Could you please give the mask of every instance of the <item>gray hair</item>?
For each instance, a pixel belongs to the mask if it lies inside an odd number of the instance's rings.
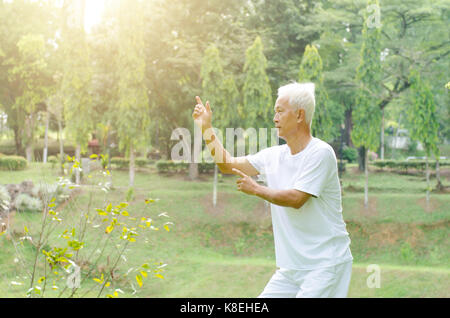
[[[308,83],[300,83],[294,82],[281,87],[278,90],[278,98],[288,98],[288,104],[292,107],[294,111],[302,108],[305,112],[305,117],[306,123],[311,126],[312,120],[315,110],[315,84],[310,82]]]

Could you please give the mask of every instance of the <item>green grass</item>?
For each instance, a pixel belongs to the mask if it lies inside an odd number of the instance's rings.
[[[136,174],[134,194],[135,199],[128,210],[137,217],[152,215],[156,220],[159,213],[167,212],[174,224],[170,232],[161,231],[149,233],[147,243],[139,241],[126,252],[127,262],[122,262],[119,271],[123,275],[129,267],[148,260],[161,261],[168,264],[163,279],[149,278],[136,295],[125,280],[114,281],[114,286],[124,291],[126,297],[257,297],[275,270],[273,238],[269,213],[261,200],[235,191],[235,176],[224,176],[218,190],[218,205],[214,208],[212,204],[212,176],[202,176],[200,181],[191,182],[181,175],[171,177],[159,175],[147,169]],[[429,208],[425,206],[424,182],[421,176],[397,175],[386,172],[372,173],[369,178],[370,186],[369,209],[363,208],[363,175],[349,171],[341,178],[344,188],[343,211],[352,242],[351,246],[354,262],[349,297],[449,297],[450,254],[449,250],[450,194],[432,194]],[[86,178],[82,193],[64,207],[61,213],[63,220],[52,239],[58,241],[57,237],[65,227],[71,227],[78,222],[80,213],[85,210],[90,198],[92,209],[105,206],[105,202],[117,203],[124,201],[128,187],[128,171],[113,171],[114,189],[106,194],[95,186],[100,182],[104,182],[97,173],[92,173],[92,178]],[[23,297],[29,286],[11,286],[10,281],[26,282],[26,272],[20,263],[15,262],[17,251],[5,235],[0,238],[0,297]],[[28,170],[15,172],[0,171],[0,179],[4,183],[19,183],[24,180],[56,182],[58,168],[52,170],[50,165],[34,164]],[[16,239],[24,235],[24,226],[30,229],[31,236],[36,239],[41,214],[17,213],[12,228]],[[366,271],[367,264],[378,264],[381,269],[381,288],[369,289],[365,281],[369,275]],[[88,230],[85,247],[82,251],[87,255],[99,245],[98,231]],[[23,247],[19,244],[16,248],[31,262],[35,249],[25,241]],[[149,211],[145,209],[144,198],[158,198]],[[91,280],[83,284],[83,292],[96,284]],[[49,296],[57,296],[57,292],[50,291]],[[87,295],[95,296],[93,292]]]

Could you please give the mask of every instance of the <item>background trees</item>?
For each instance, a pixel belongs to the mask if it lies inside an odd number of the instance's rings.
[[[134,9],[135,1],[108,1],[100,24],[88,31],[83,26],[84,0],[50,1],[0,1],[0,18],[4,26],[0,31],[0,106],[8,128],[3,137],[14,141],[15,153],[24,155],[27,147],[30,160],[32,140],[43,138],[46,111],[50,110],[50,137],[60,125],[62,140],[79,145],[79,153],[87,153],[86,144],[94,133],[102,138],[103,152],[109,151],[112,144],[121,145],[113,151],[119,155],[132,154],[131,147],[142,156],[155,151],[168,158],[173,143],[170,139],[172,129],[185,126],[194,134],[190,115],[196,94],[210,101],[215,111],[216,126],[272,128],[272,110],[278,87],[294,80],[315,82],[317,91],[317,110],[313,124],[314,134],[335,145],[341,140],[349,147],[373,140],[372,148],[382,157],[403,155],[387,151],[384,135],[393,135],[392,127],[415,130],[411,120],[400,119],[401,114],[409,113],[410,96],[412,85],[410,74],[413,67],[428,85],[435,107],[439,144],[449,139],[447,76],[443,70],[449,69],[450,37],[447,31],[450,8],[448,1],[395,0],[387,2],[307,0],[254,1],[184,0],[175,2],[158,0],[139,2],[139,13]],[[366,19],[372,22],[378,11],[380,25],[379,34],[370,41],[370,46],[377,49],[370,55],[360,53],[368,48],[368,34],[375,29],[363,30]],[[359,132],[368,116],[365,98],[371,98],[371,116],[379,125],[368,138]],[[64,105],[64,112],[57,112],[57,104]],[[355,77],[359,65],[370,65],[366,71],[361,67]],[[126,16],[136,11],[136,19]],[[379,10],[374,10],[371,5],[379,6]],[[210,74],[219,74],[220,80]]]

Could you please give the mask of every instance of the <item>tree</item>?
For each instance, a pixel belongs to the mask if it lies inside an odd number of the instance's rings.
[[[147,93],[147,88],[145,84],[145,71],[146,67],[144,51],[143,26],[143,16],[141,4],[138,0],[122,0],[119,15],[119,41],[121,44],[119,50],[119,63],[118,68],[120,73],[118,87],[118,94],[117,107],[119,115],[117,123],[117,129],[119,140],[119,148],[126,151],[129,155],[130,159],[129,172],[129,183],[130,187],[134,187],[135,165],[135,155],[136,149],[149,139],[145,133],[149,120],[149,101]]]
[[[91,90],[92,72],[84,27],[84,0],[76,0],[66,2],[64,7],[66,15],[62,43],[64,55],[66,59],[64,67],[64,72],[62,86],[62,93],[64,97],[64,115],[68,132],[76,144],[76,151],[75,156],[77,161],[81,163],[81,152],[86,150],[88,141],[93,128],[92,115],[92,94]],[[80,169],[75,169],[76,184],[80,184]],[[80,10],[71,11],[71,6],[80,5]],[[72,21],[78,21],[72,25]],[[73,13],[73,17],[68,15]]]
[[[45,46],[44,62],[48,63],[48,45],[49,41],[54,35],[54,31],[52,27],[57,19],[56,11],[52,3],[39,1],[0,1],[0,21],[2,21],[2,28],[0,28],[0,46],[2,53],[0,56],[0,104],[7,117],[7,126],[14,132],[14,141],[17,154],[22,155],[25,153],[24,148],[24,142],[27,137],[24,130],[26,127],[24,124],[26,120],[30,120],[23,108],[17,106],[16,102],[19,97],[23,97],[25,84],[17,74],[11,74],[13,68],[19,68],[21,61],[24,62],[24,52],[20,53],[18,44],[22,39],[22,44],[26,46],[25,42],[31,43],[26,38],[43,36]],[[37,85],[39,81],[45,82],[45,78],[41,77],[42,73],[41,71],[38,78],[28,78],[28,81],[33,81]],[[38,107],[44,108],[44,100],[40,100]],[[28,64],[28,70],[39,65],[34,65]],[[22,46],[22,51],[26,48]],[[41,61],[42,56],[38,57]]]
[[[364,147],[365,177],[365,191],[364,204],[367,209],[368,205],[368,149],[376,150],[379,145],[379,132],[381,121],[381,113],[377,102],[378,100],[379,88],[382,75],[380,61],[380,27],[370,27],[365,22],[362,32],[363,39],[360,63],[356,75],[356,82],[359,87],[358,94],[356,100],[356,109],[353,110],[353,115],[354,125],[352,133],[352,137],[353,143],[357,146]],[[377,0],[369,0],[367,5],[379,5]],[[366,22],[367,20],[367,12],[366,14]]]
[[[317,49],[314,45],[307,45],[303,57],[300,67],[299,76],[299,82],[305,82],[309,81],[315,83],[316,99],[316,106],[312,128],[313,135],[326,141],[330,141],[332,134],[331,132],[332,128],[332,124],[328,104],[329,104],[327,92],[323,83],[323,69],[322,60]]]
[[[225,118],[226,114],[223,108],[224,104],[224,92],[223,90],[224,76],[222,64],[220,57],[219,51],[215,45],[210,45],[205,51],[201,71],[203,95],[214,107],[214,124],[220,129],[226,128]],[[217,184],[218,168],[216,164],[214,170],[213,195],[213,206],[216,207],[217,197]]]
[[[18,112],[23,114],[25,120],[21,124],[25,132],[23,139],[26,146],[26,156],[29,163],[32,159],[33,155],[33,144],[37,122],[38,108],[39,104],[45,101],[48,93],[48,84],[45,72],[47,68],[47,64],[45,60],[45,44],[43,35],[26,35],[21,38],[17,44],[19,52],[18,60],[13,58],[8,62],[13,66],[10,70],[10,81],[17,81],[21,91],[21,95],[16,97],[14,107]]]
[[[439,150],[437,146],[438,141],[438,130],[439,126],[436,115],[436,107],[430,86],[426,82],[422,81],[419,73],[417,70],[413,70],[409,78],[411,85],[412,99],[411,108],[408,112],[410,121],[413,128],[411,134],[411,138],[421,142],[426,152],[426,176],[427,184],[426,201],[429,202],[430,184],[428,158],[432,152],[435,156],[437,161],[439,160]]]
[[[273,106],[271,86],[266,72],[267,64],[267,60],[264,55],[262,42],[260,37],[257,36],[252,46],[247,49],[246,54],[246,61],[244,67],[244,71],[246,75],[243,90],[243,104],[245,115],[245,121],[248,126],[256,129],[261,128],[268,128],[272,126],[272,110]]]

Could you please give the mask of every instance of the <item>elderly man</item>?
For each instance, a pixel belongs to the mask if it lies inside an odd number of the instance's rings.
[[[337,169],[337,162],[333,149],[325,142],[311,135],[311,125],[315,109],[314,83],[292,83],[280,88],[274,109],[275,113],[273,120],[280,136],[287,144],[266,148],[253,155],[235,158],[228,153],[212,131],[212,112],[208,101],[205,107],[199,97],[192,116],[196,124],[202,128],[203,136],[220,171],[225,174],[235,174],[241,177],[237,182],[238,190],[250,195],[255,195],[270,202],[275,246],[277,270],[259,297],[346,297],[350,281],[353,258],[349,247],[350,241],[342,215],[341,192]],[[267,187],[257,183],[251,177],[260,174],[266,175]]]

